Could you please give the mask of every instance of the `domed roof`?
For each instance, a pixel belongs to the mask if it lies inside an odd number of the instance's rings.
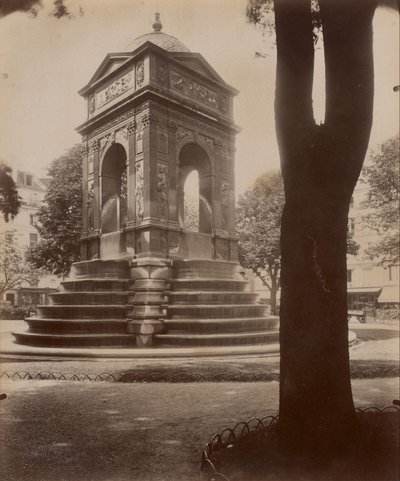
[[[155,22],[153,23],[153,27],[154,31],[150,33],[145,34],[138,37],[126,47],[130,51],[135,50],[142,45],[148,41],[167,51],[172,52],[189,52],[189,50],[181,41],[174,37],[165,33],[161,32],[162,26],[159,17],[159,13],[155,13]]]

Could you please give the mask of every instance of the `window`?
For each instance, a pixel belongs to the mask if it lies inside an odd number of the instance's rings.
[[[348,229],[351,234],[354,234],[355,232],[355,219],[353,218],[349,218]]]
[[[354,196],[352,196],[350,202],[350,207],[353,208],[354,206]]]
[[[17,184],[24,184],[25,180],[24,172],[18,171],[17,172]]]
[[[388,280],[391,281],[397,281],[398,279],[398,266],[389,266],[388,269]]]
[[[12,303],[10,304],[14,305],[15,299],[15,295],[12,293],[7,293],[5,297],[5,299],[6,301]]]
[[[347,282],[350,283],[352,282],[352,270],[349,270],[348,268],[347,273]]]
[[[32,186],[32,184],[33,176],[28,174],[26,174],[25,180],[25,184],[28,186]]]
[[[31,233],[29,234],[30,238],[30,246],[36,245],[38,242],[38,234],[36,233]]]

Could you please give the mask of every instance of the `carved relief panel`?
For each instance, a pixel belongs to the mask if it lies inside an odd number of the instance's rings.
[[[221,198],[221,218],[222,228],[226,231],[229,227],[229,220],[230,194],[231,186],[229,182],[224,180],[221,184],[220,192]]]
[[[200,83],[173,70],[170,70],[170,84],[172,89],[179,92],[185,96],[193,99],[215,109],[218,109],[218,103],[217,101],[218,95],[217,91],[209,88]]]
[[[144,84],[145,78],[145,73],[144,62],[142,61],[140,62],[138,62],[135,67],[135,71],[136,89],[137,89],[141,88]]]
[[[157,167],[157,188],[159,208],[159,215],[161,219],[166,219],[168,210],[168,164],[160,162],[158,162]]]
[[[136,136],[136,154],[141,154],[143,151],[143,134],[142,132],[138,132]]]
[[[101,108],[109,103],[129,90],[132,90],[134,86],[133,72],[128,72],[123,75],[115,80],[105,88],[96,93],[94,101],[93,111]],[[90,103],[89,108],[90,110]]]
[[[135,167],[136,171],[135,174],[136,186],[135,191],[136,213],[136,218],[137,222],[142,222],[144,215],[144,177],[143,164],[143,160],[139,160],[141,161],[136,162]]]
[[[125,126],[119,129],[115,132],[115,142],[122,144],[125,148],[127,151],[128,149],[128,127],[126,124]]]
[[[87,211],[87,225],[88,231],[93,231],[94,229],[94,211],[95,207],[94,202],[94,182],[95,181],[91,180],[88,182],[87,197],[86,203]]]
[[[167,85],[168,81],[168,74],[167,65],[163,62],[158,59],[157,58],[156,65],[156,78],[159,84],[163,85],[163,86]]]
[[[163,154],[168,154],[168,137],[167,132],[161,131],[159,131],[158,134],[158,152],[159,152]]]

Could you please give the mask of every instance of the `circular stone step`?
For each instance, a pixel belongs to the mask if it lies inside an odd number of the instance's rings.
[[[128,334],[103,333],[85,334],[78,333],[58,334],[49,334],[35,333],[27,331],[19,332],[17,331],[12,333],[17,343],[31,346],[50,347],[69,347],[73,348],[86,347],[129,347],[127,346],[136,347],[136,339],[134,335]]]
[[[261,344],[265,344],[277,342],[279,338],[279,332],[275,330],[269,331],[261,331],[245,333],[234,333],[212,334],[158,334],[154,336],[160,345],[167,346],[217,346]]]

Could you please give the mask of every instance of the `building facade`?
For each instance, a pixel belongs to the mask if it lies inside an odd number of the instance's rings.
[[[379,234],[375,231],[368,228],[363,221],[363,217],[368,213],[368,209],[365,205],[365,201],[368,190],[368,185],[359,182],[356,187],[351,201],[349,215],[349,229],[353,236],[354,241],[360,246],[357,256],[348,256],[347,265],[348,301],[349,309],[378,308],[394,307],[399,305],[399,265],[389,265],[383,266],[367,258],[365,251],[370,244],[379,240]]]
[[[18,193],[21,198],[21,206],[18,215],[13,219],[6,223],[2,216],[0,219],[0,231],[6,236],[13,232],[14,241],[18,249],[24,254],[27,248],[38,243],[39,239],[39,234],[37,228],[38,212],[40,207],[43,203],[47,189],[47,179],[41,179],[31,172],[18,167],[14,167],[12,175],[17,187]],[[58,286],[58,279],[53,276],[40,276],[37,286],[31,286],[25,282],[18,288],[6,291],[3,295],[1,301],[6,301],[8,304],[29,307],[47,302],[49,292]]]

